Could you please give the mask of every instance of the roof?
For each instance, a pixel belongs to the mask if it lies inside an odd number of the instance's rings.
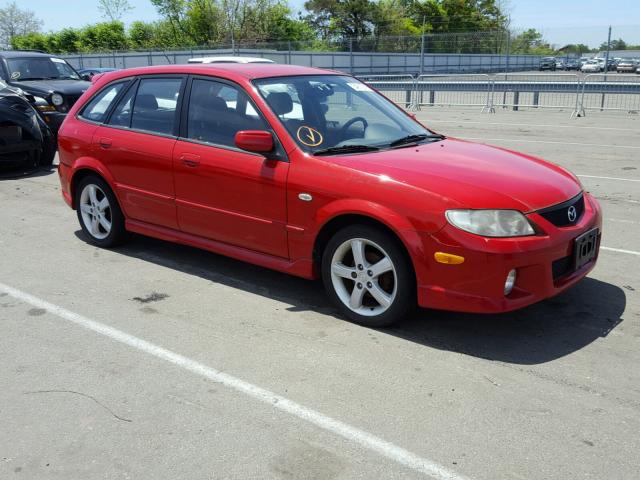
[[[9,58],[23,58],[27,57],[31,58],[42,57],[56,57],[53,55],[36,51],[23,50],[21,51],[0,51],[0,57]]]
[[[260,63],[241,64],[237,63],[221,63],[217,64],[190,64],[138,67],[103,74],[110,79],[119,78],[136,75],[171,74],[186,74],[219,76],[223,77],[252,79],[285,76],[308,75],[345,75],[343,72],[291,65]]]
[[[227,56],[209,56],[205,57],[195,57],[188,60],[189,63],[233,63],[276,63],[271,60],[266,58],[258,57]]]

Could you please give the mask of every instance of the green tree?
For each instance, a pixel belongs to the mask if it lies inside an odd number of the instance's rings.
[[[625,50],[628,48],[626,43],[625,41],[621,39],[616,39],[618,40],[613,40],[611,41],[610,50]],[[604,42],[600,45],[599,50],[604,51],[608,50],[607,49],[607,42]]]
[[[534,29],[528,29],[513,38],[511,45],[511,52],[518,54],[527,54],[544,55],[553,54],[554,50],[544,39],[541,33]]]
[[[99,51],[126,50],[128,46],[127,38],[125,33],[124,24],[121,22],[105,22],[87,26],[81,30],[79,36],[80,51]]]

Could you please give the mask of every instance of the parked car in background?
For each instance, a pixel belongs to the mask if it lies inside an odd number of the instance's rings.
[[[56,134],[62,122],[70,109],[80,97],[89,87],[91,83],[83,80],[75,69],[64,60],[48,54],[31,51],[0,51],[0,79],[4,80],[8,85],[19,88],[33,97],[35,108],[40,112],[50,129]]]
[[[550,70],[555,71],[556,69],[556,61],[555,57],[545,57],[540,60],[539,67],[539,71]]]
[[[109,72],[119,70],[115,68],[104,68],[89,68],[81,69],[77,71],[83,80],[90,81],[95,75]]]
[[[597,60],[590,60],[583,64],[583,65],[580,70],[585,73],[598,73],[603,71],[603,65]]]
[[[244,64],[251,63],[275,63],[274,61],[266,58],[256,57],[225,56],[214,56],[212,57],[198,57],[189,59],[188,62],[190,64],[202,64],[225,63],[240,63]]]
[[[365,325],[380,327],[403,318],[416,304],[430,308],[489,313],[512,311],[558,294],[583,279],[596,264],[603,218],[597,200],[564,168],[527,155],[439,135],[422,125],[397,105],[354,77],[337,72],[290,65],[264,64],[230,65],[158,65],[105,74],[96,80],[65,121],[59,134],[61,193],[66,203],[75,210],[85,238],[94,245],[108,248],[126,240],[128,231],[201,248],[309,279],[322,277],[328,296],[348,319]]]
[[[568,59],[565,63],[564,68],[565,66],[565,70],[579,70],[581,66],[580,61],[577,59]]]
[[[617,72],[622,73],[633,73],[637,70],[638,64],[637,60],[631,59],[623,59],[618,62],[617,67]]]
[[[557,70],[565,70],[565,64],[564,60],[560,59],[556,59],[555,63],[556,69]]]
[[[8,167],[25,166],[51,165],[55,156],[56,148],[55,138],[51,131],[25,95],[20,90],[12,88],[0,79],[0,169],[4,170]]]

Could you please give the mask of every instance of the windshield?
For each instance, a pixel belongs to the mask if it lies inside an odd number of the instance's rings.
[[[414,121],[388,100],[354,78],[334,75],[279,77],[260,80],[254,82],[263,98],[301,148],[315,154],[333,154],[375,150],[441,139],[442,137],[429,131]]]
[[[7,61],[9,69],[10,78],[14,81],[41,80],[65,79],[80,80],[79,75],[65,60],[53,57],[23,57],[8,59]]]

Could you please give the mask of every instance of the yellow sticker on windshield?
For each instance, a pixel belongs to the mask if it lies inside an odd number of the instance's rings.
[[[310,127],[306,126],[300,126],[297,131],[297,137],[299,141],[305,145],[310,147],[314,147],[319,145],[323,143],[323,138],[322,134],[318,131]]]

